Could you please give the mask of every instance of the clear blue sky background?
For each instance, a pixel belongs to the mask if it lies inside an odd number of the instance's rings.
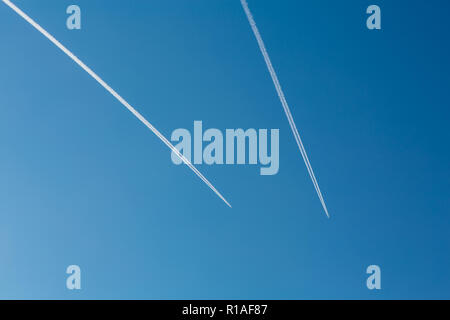
[[[332,216],[329,221],[324,215],[239,0],[120,1],[80,0],[18,0],[14,2],[81,58],[168,137],[175,128],[192,128],[194,120],[202,120],[205,128],[280,128],[280,170],[277,176],[259,176],[259,166],[198,166],[234,206],[229,210],[186,166],[175,166],[170,159],[170,150],[71,60],[4,4],[0,3],[0,298],[123,299],[381,299],[450,298],[449,183],[449,88],[450,84],[449,1],[356,1],[326,1],[248,0],[283,86]],[[82,8],[82,31],[67,31],[65,9],[72,3]],[[382,10],[382,31],[369,31],[365,25],[367,5],[378,4]],[[73,263],[82,268],[82,291],[67,291],[65,269]],[[373,292],[366,289],[366,268],[375,263],[382,269],[382,291]]]

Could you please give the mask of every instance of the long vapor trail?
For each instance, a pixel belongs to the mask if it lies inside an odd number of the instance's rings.
[[[229,203],[213,185],[195,168],[189,160],[185,157],[151,124],[123,98],[77,57],[51,35],[32,19],[10,1],[8,0],[1,0],[47,38],[68,56],[101,85],[136,117],[146,126],[176,154],[192,171],[230,207],[232,206]]]
[[[260,49],[263,56],[279,97],[292,131],[312,181],[315,188],[320,201],[325,212],[328,218],[330,218],[327,208],[314,173],[305,149],[294,121],[289,107],[275,71],[264,43],[255,21],[251,12],[249,8],[246,0],[241,0],[241,3],[257,41]]]

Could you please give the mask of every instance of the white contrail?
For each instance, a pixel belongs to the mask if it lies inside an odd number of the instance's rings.
[[[315,188],[320,201],[326,214],[328,218],[330,217],[324,200],[317,181],[314,174],[313,170],[299,134],[294,121],[289,107],[280,84],[278,78],[274,69],[262,38],[256,25],[255,21],[251,12],[249,8],[246,0],[241,0],[241,3],[257,41],[262,54],[266,63],[269,72],[271,76],[280,100],[295,138],[311,179]]]
[[[230,207],[232,206],[229,203],[211,183],[193,166],[191,162],[180,153],[165,137],[125,100],[85,64],[57,40],[32,19],[10,1],[8,0],[1,0],[6,4],[47,38],[60,49],[83,69],[102,86],[146,126],[159,138],[202,180],[210,188]]]

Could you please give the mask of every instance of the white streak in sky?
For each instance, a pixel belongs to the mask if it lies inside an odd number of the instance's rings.
[[[274,69],[262,38],[260,34],[246,0],[241,0],[241,3],[257,41],[262,54],[266,63],[269,72],[271,76],[280,100],[288,120],[296,141],[312,181],[315,188],[320,201],[326,214],[328,218],[330,217],[324,200],[317,181],[310,163],[306,152],[292,116],[291,112]]]
[[[201,179],[210,188],[230,207],[232,206],[227,201],[213,185],[193,166],[191,162],[180,153],[165,137],[125,100],[95,73],[64,46],[57,40],[9,0],[1,0],[47,38],[75,62],[110,93],[113,96],[146,126],[160,139]]]

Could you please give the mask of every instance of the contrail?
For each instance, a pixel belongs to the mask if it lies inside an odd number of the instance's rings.
[[[328,218],[330,218],[327,208],[314,173],[305,149],[294,121],[288,104],[285,97],[277,76],[272,64],[264,43],[252,14],[249,8],[246,0],[241,0],[241,3],[257,41],[262,54],[266,63],[269,72],[271,76],[280,100],[286,115],[292,131],[312,181],[315,188],[320,201],[325,212]]]
[[[124,99],[85,64],[57,40],[32,19],[10,1],[8,0],[1,0],[47,38],[75,62],[100,84],[136,117],[145,125],[160,139],[188,166],[191,170],[231,208],[230,204],[210,182],[194,167],[190,161],[186,158],[152,125]]]

